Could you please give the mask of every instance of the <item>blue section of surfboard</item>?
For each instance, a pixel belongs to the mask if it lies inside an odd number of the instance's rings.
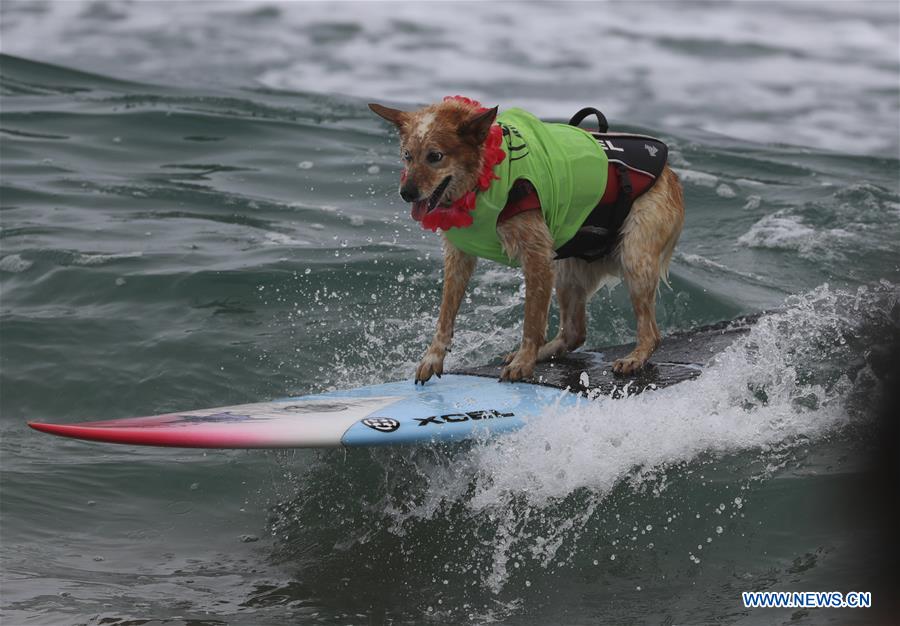
[[[500,384],[496,379],[477,376],[450,374],[424,386],[413,385],[413,392],[409,393],[410,382],[406,382],[362,388],[351,392],[354,397],[369,397],[394,392],[400,397],[404,390],[408,394],[353,424],[341,437],[341,443],[346,446],[367,446],[385,444],[405,444],[469,439],[516,430],[524,425],[526,420],[554,409],[572,407],[580,400],[578,396],[555,388],[525,383]],[[337,392],[336,398],[347,398],[343,392]]]
[[[723,323],[667,337],[654,357],[653,363],[634,376],[617,376],[612,371],[612,361],[628,353],[633,346],[614,346],[596,351],[579,351],[537,366],[529,381],[512,383],[497,381],[502,365],[495,363],[436,378],[417,386],[410,380],[281,399],[269,402],[177,412],[153,416],[67,424],[29,422],[30,427],[43,432],[80,439],[122,444],[206,448],[288,448],[351,447],[448,442],[479,438],[516,430],[534,418],[558,415],[583,402],[614,402],[619,398],[683,382],[700,376],[703,362],[748,330],[751,319]]]

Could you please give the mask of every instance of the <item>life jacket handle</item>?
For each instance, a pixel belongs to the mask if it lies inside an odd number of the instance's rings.
[[[595,108],[591,107],[584,107],[572,116],[568,123],[570,125],[578,127],[585,118],[592,114],[596,116],[598,121],[599,131],[601,133],[608,133],[609,125],[605,116],[602,112]]]

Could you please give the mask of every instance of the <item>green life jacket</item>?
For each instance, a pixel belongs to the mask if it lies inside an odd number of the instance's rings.
[[[496,261],[511,266],[519,265],[517,261],[508,257],[503,250],[496,230],[498,217],[504,208],[512,185],[519,179],[526,179],[534,186],[540,201],[542,214],[557,249],[573,237],[603,195],[607,183],[608,161],[606,154],[596,140],[586,131],[566,124],[546,123],[522,109],[511,109],[496,117],[503,131],[503,148],[507,157],[493,169],[497,177],[488,189],[477,193],[475,208],[470,212],[474,222],[468,227],[456,227],[445,231],[446,238],[457,248],[471,255]]]

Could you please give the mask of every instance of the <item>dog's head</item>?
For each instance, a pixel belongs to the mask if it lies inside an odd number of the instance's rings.
[[[368,105],[374,113],[391,122],[398,128],[401,140],[401,154],[405,167],[401,177],[400,196],[404,201],[412,203],[412,217],[426,225],[430,223],[459,225],[472,223],[466,211],[465,221],[449,213],[462,210],[453,204],[477,187],[483,163],[483,147],[497,115],[497,108],[484,110],[475,102],[461,98],[450,98],[440,103],[428,106],[416,111],[406,112],[372,103]]]

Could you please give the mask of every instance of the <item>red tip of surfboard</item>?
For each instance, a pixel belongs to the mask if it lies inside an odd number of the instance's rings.
[[[30,421],[26,424],[31,428],[38,431],[47,433],[56,434],[59,432],[58,428],[63,427],[64,430],[64,425],[43,423]]]
[[[28,426],[35,430],[42,432],[65,437],[85,439],[91,439],[104,441],[102,429],[85,427],[77,425],[45,423],[28,421]]]
[[[57,424],[34,422],[28,422],[28,426],[38,431],[64,437],[92,441],[138,445],[180,445],[173,442],[163,433],[154,433],[131,428],[108,428],[78,424]],[[186,447],[193,447],[190,442],[182,444]]]
[[[38,431],[59,436],[83,440],[130,445],[142,445],[189,448],[252,448],[254,441],[239,433],[193,433],[185,432],[180,429],[148,428],[121,426],[105,426],[111,422],[96,422],[88,424],[57,424],[34,422],[28,422],[28,426]]]

